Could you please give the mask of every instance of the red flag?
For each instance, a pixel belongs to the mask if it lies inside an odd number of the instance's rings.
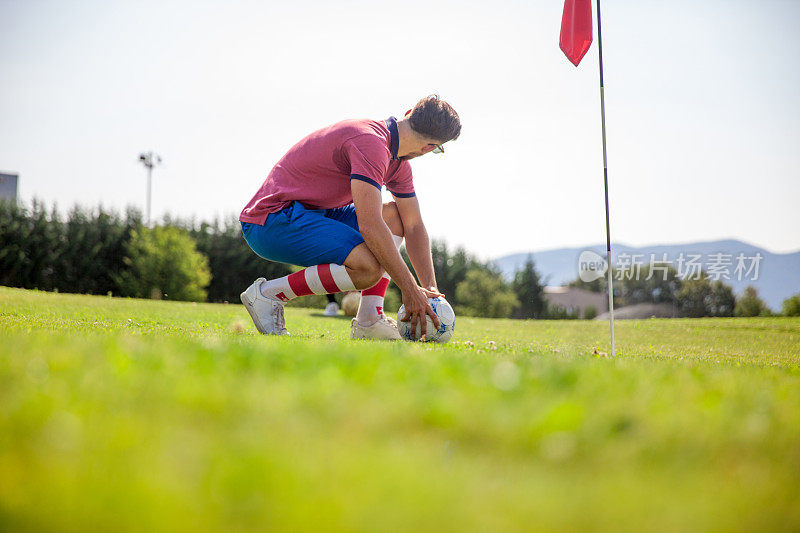
[[[589,49],[592,42],[593,29],[591,7],[591,0],[565,0],[560,35],[560,49],[576,67]]]

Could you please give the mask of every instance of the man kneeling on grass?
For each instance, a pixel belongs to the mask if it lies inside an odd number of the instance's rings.
[[[421,100],[399,120],[391,117],[383,121],[346,120],[312,133],[292,147],[275,166],[240,215],[245,240],[258,255],[269,260],[309,267],[282,278],[271,280],[259,278],[241,294],[241,299],[261,334],[287,335],[283,311],[285,302],[300,296],[362,289],[360,308],[351,325],[351,338],[400,339],[396,323],[383,313],[383,299],[391,278],[402,290],[402,299],[413,330],[419,322],[424,333],[427,313],[438,329],[439,321],[426,299],[439,296],[432,261],[429,237],[423,222],[415,193],[409,160],[430,152],[443,153],[442,144],[457,138],[461,129],[459,117],[452,107],[434,94]],[[410,260],[422,286],[418,285],[398,252],[404,237]],[[381,190],[385,185],[395,200],[382,205]]]

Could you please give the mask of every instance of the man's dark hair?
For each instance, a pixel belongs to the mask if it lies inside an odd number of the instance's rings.
[[[461,127],[459,116],[451,106],[434,93],[422,99],[415,105],[408,118],[411,128],[416,132],[426,137],[443,143],[455,139],[460,135]]]

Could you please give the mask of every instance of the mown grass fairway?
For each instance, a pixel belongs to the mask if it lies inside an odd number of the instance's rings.
[[[800,319],[653,320],[618,323],[619,358],[607,358],[607,323],[457,319],[457,344],[440,346],[351,342],[347,320],[322,318],[315,310],[287,309],[287,321],[294,338],[259,337],[241,305],[190,304],[54,294],[0,288],[0,529],[69,531],[234,530],[432,531],[641,530],[654,531],[799,530],[800,517]]]

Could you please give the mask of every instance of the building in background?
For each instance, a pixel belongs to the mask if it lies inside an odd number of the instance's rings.
[[[593,312],[590,317],[606,312],[608,308],[608,300],[607,293],[602,293],[592,292],[579,288],[563,286],[546,286],[544,289],[544,297],[551,309],[560,309],[571,315],[573,314],[580,318],[586,318],[586,310],[593,307]]]
[[[9,199],[16,200],[18,192],[18,174],[12,174],[0,173],[0,199]]]

